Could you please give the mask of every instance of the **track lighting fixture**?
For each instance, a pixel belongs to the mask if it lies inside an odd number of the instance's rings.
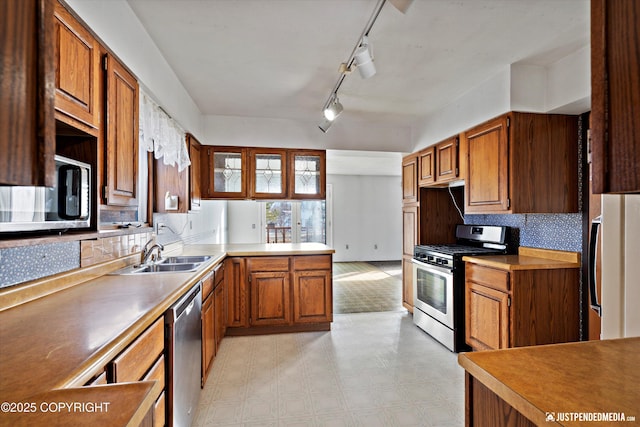
[[[359,46],[356,51],[355,56],[355,63],[358,70],[362,78],[366,79],[371,77],[376,74],[376,70],[370,44],[369,44],[367,36],[363,36],[362,40]]]
[[[324,109],[323,113],[325,118],[329,121],[335,120],[340,114],[343,110],[343,106],[339,101],[335,93],[331,100],[329,103]]]
[[[340,75],[329,97],[323,106],[324,119],[319,128],[326,133],[333,122],[342,111],[343,107],[338,100],[337,93],[346,76],[352,72],[354,68],[357,68],[362,78],[369,78],[376,74],[376,69],[370,43],[368,37],[373,25],[387,0],[378,0],[375,10],[366,25],[357,43],[347,61],[341,64],[339,69]],[[414,0],[388,0],[393,6],[403,13],[407,13],[405,12]]]

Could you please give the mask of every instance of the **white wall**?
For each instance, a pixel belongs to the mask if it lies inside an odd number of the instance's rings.
[[[141,84],[152,97],[186,130],[194,134],[199,140],[202,136],[202,116],[198,108],[138,19],[128,4],[125,0],[66,0],[71,7],[138,78]]]
[[[203,143],[214,145],[252,146],[290,148],[332,149],[353,150],[409,152],[411,147],[411,130],[410,126],[390,125],[353,120],[347,120],[342,116],[331,128],[327,133],[323,133],[318,127],[320,119],[316,122],[312,121],[269,118],[225,116],[210,116],[203,117],[204,135]]]
[[[228,243],[261,243],[261,203],[250,200],[228,201]]]
[[[197,241],[202,243],[215,244],[227,243],[228,239],[227,220],[228,214],[227,201],[203,200],[201,203],[201,209],[184,214],[176,213],[154,214],[154,224],[163,223],[168,227],[159,229],[158,234],[158,239],[160,243],[168,243],[180,240],[186,243],[192,243]]]
[[[333,246],[335,250],[334,261],[377,261],[401,259],[402,249],[402,213],[401,178],[397,176],[327,175],[327,183],[333,185]]]

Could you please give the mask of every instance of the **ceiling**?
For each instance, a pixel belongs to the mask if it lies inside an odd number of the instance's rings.
[[[338,66],[348,58],[379,0],[127,0],[129,4],[203,114],[248,117],[322,120],[321,110],[339,76]],[[357,72],[347,76],[338,94],[345,111],[338,120],[370,120],[378,123],[409,124],[436,111],[498,73],[510,64],[521,62],[539,65],[547,65],[589,44],[589,0],[415,0],[406,13],[402,14],[389,3],[385,4],[370,34],[378,74],[369,79],[361,79]]]

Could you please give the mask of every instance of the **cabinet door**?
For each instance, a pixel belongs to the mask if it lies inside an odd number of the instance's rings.
[[[434,183],[436,180],[436,160],[435,147],[432,146],[425,149],[420,152],[418,156],[419,172],[419,186],[425,186]]]
[[[187,195],[189,181],[188,174],[188,169],[184,169],[179,173],[177,165],[165,165],[162,159],[154,159],[154,211],[161,213],[171,212],[176,213],[187,213],[189,201]],[[178,197],[178,204],[175,209],[168,209],[165,201],[166,193]]]
[[[0,60],[0,69],[2,69],[2,88],[0,92],[0,160],[0,184],[31,186],[53,186],[55,182],[55,165],[54,161],[55,147],[54,98],[53,92],[55,71],[53,52],[54,32],[53,21],[54,5],[51,0],[3,0],[0,16],[0,28],[2,28],[2,56]]]
[[[486,350],[508,348],[509,344],[510,312],[509,301],[509,294],[504,292],[489,288],[467,280],[466,285],[465,306],[465,334],[466,342],[476,350]]]
[[[326,196],[326,156],[325,151],[321,150],[297,150],[295,151],[289,151],[289,198],[294,199],[324,199]]]
[[[403,291],[402,295],[403,301],[403,305],[409,312],[413,313],[414,300],[413,287],[413,271],[412,256],[408,256],[404,255],[402,259],[402,269],[403,273],[402,277],[403,287]]]
[[[294,271],[293,276],[293,319],[295,323],[332,322],[332,275],[330,270],[319,270],[317,271]]]
[[[189,153],[191,164],[189,168],[189,198],[190,210],[199,210],[201,202],[201,176],[202,172],[201,163],[201,145],[193,135],[187,134]]]
[[[249,165],[250,187],[249,198],[264,199],[282,198],[286,197],[287,191],[287,151],[282,149],[258,148],[253,148],[249,150]]]
[[[225,288],[227,295],[227,327],[248,327],[248,316],[247,305],[248,297],[245,273],[245,260],[242,258],[228,258],[225,262],[225,275],[224,273]]]
[[[55,55],[56,63],[55,86],[55,109],[64,114],[57,117],[70,124],[75,125],[73,119],[95,130],[100,129],[101,117],[101,109],[99,96],[100,72],[100,47],[98,42],[86,28],[60,3],[55,2]]]
[[[483,212],[503,212],[509,210],[508,163],[508,137],[507,116],[502,116],[485,123],[465,133],[467,141],[468,158],[465,191],[466,213]]]
[[[419,229],[418,225],[419,217],[419,206],[403,206],[402,210],[403,214],[403,255],[408,256],[413,256],[415,247],[419,241]]]
[[[591,130],[593,169],[593,192],[598,193],[615,193],[640,192],[640,152],[638,146],[640,139],[640,59],[637,48],[640,43],[640,6],[638,1],[617,1],[591,0],[591,73],[592,93]]]
[[[436,147],[436,182],[447,182],[456,180],[459,176],[459,138],[456,136],[440,143]]]
[[[416,153],[403,158],[402,167],[402,187],[403,203],[414,203],[418,201],[418,157]]]
[[[235,199],[244,199],[247,195],[247,172],[246,149],[239,147],[219,147],[207,147],[208,161],[207,171],[209,175],[206,178],[208,183],[207,188],[207,197],[212,198]]]
[[[226,330],[226,312],[225,295],[224,282],[220,282],[214,290],[213,298],[214,300],[214,313],[215,317],[214,322],[215,334],[214,332],[215,342],[215,349],[216,355],[219,350],[221,341],[225,334]]]
[[[106,157],[107,188],[106,195],[108,205],[123,206],[137,205],[138,141],[138,83],[134,76],[112,56],[108,54],[105,57],[107,86],[106,91],[107,120]]]
[[[213,361],[215,354],[215,339],[214,335],[215,331],[214,326],[215,319],[214,302],[214,296],[210,296],[204,300],[202,307],[202,370],[201,385],[204,385]]]
[[[250,322],[252,326],[285,325],[289,324],[291,320],[290,299],[290,289],[289,272],[252,272],[248,275],[251,288],[251,318]]]

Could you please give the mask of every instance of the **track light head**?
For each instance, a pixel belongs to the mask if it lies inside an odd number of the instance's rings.
[[[371,77],[376,74],[376,69],[371,49],[371,45],[369,44],[367,36],[363,36],[362,40],[359,47],[357,49],[354,57],[355,63],[360,74],[362,78],[366,79]]]
[[[334,120],[340,115],[343,110],[343,106],[339,101],[335,93],[332,99],[323,112],[326,119],[330,122]]]
[[[333,123],[333,121],[327,120],[326,118],[318,125],[319,129],[324,133],[328,133],[327,132]]]

